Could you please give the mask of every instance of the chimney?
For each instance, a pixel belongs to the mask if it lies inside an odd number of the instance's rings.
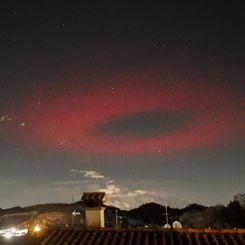
[[[106,201],[106,197],[105,192],[86,192],[84,193],[83,194],[82,199],[81,199],[85,205],[85,213],[86,227],[89,228],[103,228],[105,227],[104,214],[105,207],[103,207],[103,203]]]

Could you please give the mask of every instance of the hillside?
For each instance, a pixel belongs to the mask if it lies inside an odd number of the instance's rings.
[[[3,228],[13,226],[20,226],[28,228],[30,226],[34,224],[42,224],[52,226],[60,226],[66,225],[71,223],[71,214],[73,210],[79,211],[83,214],[84,210],[83,206],[79,203],[69,204],[65,204],[57,203],[55,204],[46,204],[38,205],[27,207],[16,207],[9,209],[5,209],[0,210],[0,228]],[[78,220],[83,220],[83,216]],[[75,220],[76,224],[78,221]]]
[[[36,224],[40,224],[51,227],[64,226],[69,227],[72,223],[77,226],[84,226],[84,213],[85,207],[82,201],[70,204],[61,203],[37,205],[28,207],[16,207],[9,209],[0,209],[0,229],[12,226],[19,226],[27,228]],[[245,194],[240,194],[235,196],[233,201],[230,202],[227,206],[219,205],[207,207],[197,204],[191,204],[186,207],[181,209],[168,207],[168,218],[169,224],[176,220],[181,221],[183,227],[190,228],[209,228],[209,227],[218,229],[223,228],[245,228]],[[131,210],[121,210],[118,208],[111,206],[106,206],[105,215],[105,223],[106,227],[115,227],[116,214],[117,212],[117,223],[119,227],[158,227],[166,224],[166,211],[165,206],[155,203],[147,203]],[[72,213],[74,210],[78,211],[82,214],[72,219]]]

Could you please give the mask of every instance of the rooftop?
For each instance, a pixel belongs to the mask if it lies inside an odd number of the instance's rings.
[[[84,192],[82,197],[81,199],[85,204],[85,205],[89,207],[94,207],[101,206],[104,204],[102,203],[106,201],[106,196],[105,192]]]
[[[42,245],[59,244],[66,244],[73,245],[71,244],[98,245],[159,245],[157,244],[166,245],[203,245],[201,244],[210,245],[245,245],[245,229],[223,230],[201,229],[124,229],[112,229],[106,228],[104,229],[66,229],[48,230],[40,237],[35,239],[26,237],[24,238],[17,239],[11,243],[7,240],[6,244],[13,244],[17,245],[22,244],[38,244]],[[28,243],[28,239],[32,239],[32,243]],[[22,240],[26,238],[26,243]],[[0,244],[4,244],[0,239]]]

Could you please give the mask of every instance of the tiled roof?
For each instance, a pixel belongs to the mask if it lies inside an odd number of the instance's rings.
[[[106,199],[105,192],[84,192],[82,197],[81,199],[85,204],[87,206],[101,206],[105,200]]]
[[[51,230],[45,234],[40,244],[42,245],[59,244],[73,245],[77,244],[92,245],[159,245],[157,244],[166,245],[203,245],[201,244],[210,245],[245,245],[245,230],[214,230],[180,229],[169,230],[157,229],[82,229],[78,230],[76,229],[70,230]]]

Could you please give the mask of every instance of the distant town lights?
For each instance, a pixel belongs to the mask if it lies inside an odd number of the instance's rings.
[[[13,237],[18,237],[26,235],[28,233],[28,229],[24,229],[20,230],[15,228],[10,228],[8,229],[0,230],[0,236],[2,236],[6,238],[7,239],[9,239]]]
[[[11,239],[13,236],[14,235],[10,232],[8,232],[3,235],[6,239]]]

